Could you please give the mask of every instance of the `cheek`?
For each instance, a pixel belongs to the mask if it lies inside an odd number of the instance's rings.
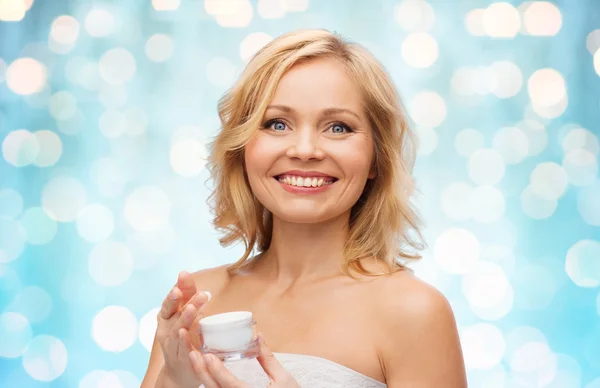
[[[351,143],[342,145],[341,143],[338,147],[332,148],[332,156],[334,155],[342,169],[354,175],[368,175],[372,168],[373,160],[373,145],[371,141],[364,139],[357,139]]]
[[[273,162],[273,151],[264,137],[258,136],[251,139],[245,147],[245,154],[244,158],[245,162],[245,170],[248,176],[248,179],[251,181],[258,176],[264,175],[266,171],[268,171]]]

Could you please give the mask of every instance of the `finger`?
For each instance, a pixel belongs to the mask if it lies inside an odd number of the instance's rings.
[[[178,343],[177,356],[180,362],[187,363],[189,358],[189,353],[191,350],[191,344],[189,336],[189,332],[186,329],[182,328],[178,330],[178,336],[179,340]]]
[[[209,302],[212,296],[210,292],[208,291],[200,291],[193,295],[189,300],[187,304],[192,304],[199,309],[202,309],[205,304]]]
[[[214,380],[208,371],[204,358],[202,354],[196,350],[191,350],[188,355],[190,362],[194,371],[195,375],[202,381],[205,388],[221,388],[218,383]]]
[[[226,369],[222,362],[215,356],[211,354],[205,354],[204,356],[205,362],[207,366],[208,371],[216,383],[222,388],[246,388],[247,386],[233,375],[230,371]]]
[[[263,369],[272,381],[284,381],[288,377],[288,373],[285,369],[276,358],[272,351],[267,347],[263,334],[259,332],[259,354],[257,359]]]
[[[175,337],[181,328],[189,329],[192,324],[195,317],[197,313],[197,308],[191,304],[187,304],[184,308],[181,315],[173,325],[172,329],[172,333],[174,333]]]
[[[177,312],[179,304],[182,294],[178,287],[174,287],[169,294],[164,300],[158,315],[160,318],[167,319],[171,318],[171,316]]]
[[[185,271],[179,272],[177,285],[181,290],[183,294],[182,301],[185,303],[193,296],[197,293],[196,286],[191,274]]]
[[[193,347],[200,350],[203,344],[203,339],[201,331],[199,321],[205,316],[201,310],[202,306],[198,311],[190,327],[189,332],[192,344]]]

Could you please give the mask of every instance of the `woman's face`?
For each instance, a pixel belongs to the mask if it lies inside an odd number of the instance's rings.
[[[373,178],[373,134],[363,108],[359,89],[347,76],[341,63],[331,58],[320,58],[295,65],[282,77],[264,117],[262,126],[245,148],[246,170],[251,188],[259,201],[278,218],[292,223],[316,223],[330,220],[343,215],[347,215],[362,193],[368,178]]]

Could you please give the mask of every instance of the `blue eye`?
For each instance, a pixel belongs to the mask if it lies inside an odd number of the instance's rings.
[[[341,134],[351,132],[353,132],[353,130],[348,126],[342,123],[334,123],[330,128],[332,133]]]
[[[271,129],[277,131],[282,131],[286,130],[287,127],[285,123],[279,120],[270,120],[264,124],[264,128],[267,129]]]

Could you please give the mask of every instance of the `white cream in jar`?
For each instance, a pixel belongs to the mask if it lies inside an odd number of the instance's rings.
[[[209,316],[201,319],[199,323],[203,341],[203,346],[202,351],[205,353],[211,353],[216,355],[223,360],[231,360],[256,357],[258,348],[258,341],[255,329],[255,322],[251,312],[247,311],[235,311]]]

